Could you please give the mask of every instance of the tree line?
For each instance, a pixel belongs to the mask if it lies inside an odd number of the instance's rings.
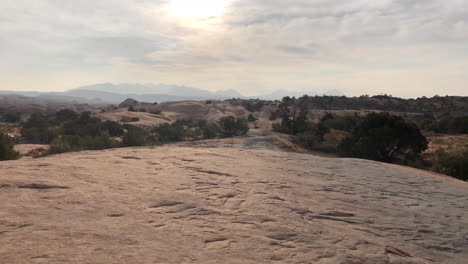
[[[468,153],[454,154],[440,153],[437,160],[430,164],[420,158],[420,154],[428,148],[428,141],[421,131],[420,124],[404,118],[386,113],[371,113],[362,117],[357,115],[340,117],[328,112],[317,122],[311,122],[308,118],[310,107],[308,97],[295,98],[285,97],[278,106],[277,111],[272,114],[274,118],[279,118],[280,122],[273,125],[273,130],[277,132],[295,135],[298,143],[308,149],[336,154],[341,156],[367,159],[385,162],[426,167],[431,166],[434,171],[441,172],[468,181]],[[468,124],[465,117],[454,117],[449,119],[447,131],[459,133],[465,133],[464,127]]]
[[[89,150],[100,150],[110,148],[155,145],[188,140],[219,138],[231,137],[244,135],[249,131],[248,120],[231,116],[223,117],[213,123],[203,120],[179,120],[173,123],[162,124],[149,128],[144,128],[128,124],[122,124],[111,121],[104,121],[92,116],[90,112],[77,113],[71,110],[65,109],[52,114],[37,112],[33,113],[23,125],[21,131],[21,141],[25,143],[38,144],[49,144],[48,154],[54,154],[74,151]],[[16,159],[20,156],[13,149],[14,141],[5,134],[0,134],[0,160]]]

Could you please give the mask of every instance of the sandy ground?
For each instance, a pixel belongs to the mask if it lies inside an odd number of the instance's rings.
[[[171,119],[163,115],[158,115],[145,112],[131,112],[126,109],[118,109],[116,110],[107,112],[95,114],[95,116],[105,121],[110,121],[133,124],[131,125],[145,126],[149,127],[171,122]],[[135,122],[127,122],[132,118],[137,118],[140,120]]]
[[[468,258],[468,184],[416,170],[409,170],[364,160],[327,158],[278,150],[273,140],[262,139],[262,134],[246,138],[180,144],[154,148],[134,148],[64,154],[40,159],[0,162],[0,263],[243,263],[296,263],[381,264],[437,263],[464,264]]]
[[[213,122],[224,116],[233,116],[241,118],[247,118],[249,113],[242,107],[238,106],[234,106],[228,103],[215,103],[207,104],[203,101],[182,101],[178,102],[167,102],[156,105],[144,106],[147,112],[130,112],[126,109],[119,109],[94,115],[102,120],[106,120],[118,122],[124,122],[121,120],[129,119],[133,117],[138,117],[140,121],[134,122],[130,122],[130,124],[149,127],[165,123],[169,123],[178,120],[205,120]],[[158,111],[161,114],[151,114]]]
[[[23,156],[28,156],[34,152],[39,152],[44,150],[48,148],[48,145],[36,144],[17,144],[13,147],[16,149],[14,150],[18,152]]]

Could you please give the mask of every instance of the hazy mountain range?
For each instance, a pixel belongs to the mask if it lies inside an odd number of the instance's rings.
[[[82,87],[62,92],[13,91],[0,91],[0,94],[13,94],[36,98],[38,103],[55,101],[61,102],[97,104],[117,104],[128,98],[143,102],[158,102],[171,101],[194,100],[221,100],[233,98],[245,98],[243,99],[256,98],[270,100],[280,99],[285,96],[300,96],[307,94],[312,96],[317,95],[327,95],[342,96],[343,94],[337,90],[331,90],[324,93],[310,92],[293,92],[285,90],[280,90],[260,96],[252,97],[244,96],[236,90],[223,90],[214,92],[191,87],[162,84],[123,84],[102,83]]]

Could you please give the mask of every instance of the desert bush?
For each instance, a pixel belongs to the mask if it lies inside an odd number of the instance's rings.
[[[325,142],[330,143],[338,143],[342,140],[347,137],[347,133],[346,132],[334,129],[332,129],[326,134],[325,134],[323,138]]]
[[[66,139],[62,137],[55,139],[51,142],[47,154],[57,154],[75,151],[77,151],[80,149],[74,149],[74,147],[70,144],[69,139]],[[76,137],[74,136],[67,136],[70,137]]]
[[[59,111],[52,115],[48,115],[41,113],[34,113],[22,128],[22,136],[28,142],[35,143],[50,144],[50,148],[47,154],[51,154],[62,153],[71,151],[92,150],[98,150],[117,147],[118,143],[110,137],[119,137],[123,136],[124,132],[123,126],[116,122],[107,121],[103,122],[99,119],[91,116],[90,112],[84,112],[80,114],[70,110],[65,109]]]
[[[450,123],[448,131],[451,133],[456,134],[467,134],[468,132],[468,115],[466,116],[456,117],[451,120]]]
[[[320,119],[321,122],[325,122],[329,120],[334,120],[336,119],[336,115],[332,113],[328,112],[326,112],[324,116]]]
[[[312,126],[311,125],[311,129],[316,136],[321,140],[319,141],[323,141],[326,134],[327,134],[330,132],[330,128],[326,126],[324,122],[320,121],[320,122]]]
[[[149,132],[142,128],[135,126],[129,125],[125,125],[126,132],[123,137],[122,142],[122,146],[127,147],[139,146],[143,146],[148,144],[151,143],[151,136]]]
[[[183,123],[185,122],[183,121],[176,121],[175,123],[171,124],[165,123],[167,124],[160,124],[160,125],[153,128],[152,133],[153,133],[157,136],[158,140],[162,143],[171,142],[181,141],[185,138],[186,134],[186,127]]]
[[[111,139],[109,135],[105,133],[102,134],[98,136],[86,136],[82,138],[82,143],[83,149],[88,150],[101,150],[106,149],[113,148],[118,146],[118,143],[112,139]]]
[[[34,112],[30,117],[24,125],[21,131],[21,135],[26,141],[30,143],[45,144],[49,143],[59,135],[59,127],[56,126],[49,116],[39,112]]]
[[[321,141],[315,134],[310,131],[309,132],[303,133],[298,135],[295,142],[302,146],[309,149],[313,149],[317,144],[321,142]]]
[[[304,100],[302,99],[297,99],[293,97],[284,97],[281,103],[280,103],[276,112],[276,115],[281,118],[281,123],[273,125],[273,131],[277,132],[295,135],[303,133],[310,129],[310,123],[307,119],[308,110]]]
[[[346,116],[344,117],[340,117],[330,118],[321,121],[325,127],[329,128],[330,129],[340,130],[342,131],[351,132],[355,125],[359,122],[360,118],[361,117],[355,116]]]
[[[249,114],[248,119],[247,117],[248,122],[253,122],[257,121],[257,118],[254,117],[253,114]]]
[[[277,112],[271,112],[269,118],[270,121],[273,121],[279,118],[279,116]]]
[[[457,116],[447,115],[441,118],[437,119],[430,115],[425,115],[421,117],[411,118],[411,121],[415,123],[422,129],[426,131],[431,131],[436,133],[453,134],[468,134],[468,115],[462,116]]]
[[[90,150],[99,150],[112,148],[117,146],[117,142],[113,141],[107,134],[103,134],[98,136],[84,136],[84,137],[77,135],[67,135],[61,136],[53,140],[50,145],[49,149],[48,154],[56,154],[75,151]]]
[[[21,114],[17,112],[8,112],[4,114],[1,120],[3,120],[4,122],[11,123],[16,123],[20,121],[21,121]]]
[[[57,112],[56,111],[55,117],[58,122],[61,123],[68,121],[74,121],[78,119],[79,118],[79,114],[72,110],[66,109],[64,109]]]
[[[428,141],[421,133],[417,126],[411,123],[407,123],[403,118],[386,114],[380,114],[372,113],[363,118],[353,130],[350,136],[342,140],[339,145],[339,150],[343,156],[362,158],[387,162],[392,162],[399,158],[410,159],[417,157],[423,151],[427,149]]]
[[[336,154],[338,151],[338,143],[333,142],[329,142],[321,141],[311,147],[310,149],[313,150],[325,153],[332,154]]]
[[[140,120],[140,118],[136,117],[122,117],[120,121],[124,123],[128,123],[141,121]]]
[[[247,111],[252,112],[256,112],[261,111],[261,110],[265,104],[265,101],[259,100],[249,100],[247,101],[243,101],[242,103],[244,107],[245,107]]]
[[[246,135],[249,130],[249,128],[247,120],[233,117],[234,116],[227,116],[219,119],[217,123],[219,127],[220,135],[225,138],[230,137],[237,136]]]
[[[78,119],[70,121],[63,122],[60,126],[61,130],[61,134],[68,135],[78,135],[82,137],[89,136],[93,136],[95,137],[100,135],[104,132],[102,126],[103,122],[100,119],[91,117],[89,113],[85,112],[80,115]]]
[[[205,139],[212,139],[218,137],[218,136],[220,133],[220,129],[217,123],[209,123],[201,129],[204,131],[202,132],[204,140]]]
[[[0,133],[0,161],[3,160],[14,160],[19,158],[19,153],[14,150],[14,143],[12,139],[7,135],[3,133]]]
[[[122,134],[122,128],[118,123],[109,121],[103,122],[100,119],[91,117],[88,113],[82,113],[78,119],[64,122],[60,124],[60,134],[65,135],[77,135],[82,137],[89,136],[95,137],[99,136],[104,133],[106,133],[112,136],[118,136]]]
[[[449,153],[442,151],[437,152],[437,157],[433,164],[433,170],[437,172],[442,173],[468,182],[468,149],[463,153]]]
[[[106,121],[102,123],[102,130],[107,131],[111,137],[120,137],[124,135],[124,130],[123,126],[120,123],[112,121]]]

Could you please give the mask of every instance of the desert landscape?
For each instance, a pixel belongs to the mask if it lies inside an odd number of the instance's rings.
[[[28,159],[0,162],[0,254],[4,263],[320,263],[412,263],[465,263],[468,256],[468,184],[449,177],[413,169],[364,160],[327,158],[285,150],[284,138],[256,132],[249,136],[229,139],[188,142],[158,147],[131,148],[62,154],[39,159]]]
[[[33,1],[0,1],[0,264],[410,264],[468,264],[468,0],[447,1],[359,0],[164,0],[142,1],[127,0]]]

